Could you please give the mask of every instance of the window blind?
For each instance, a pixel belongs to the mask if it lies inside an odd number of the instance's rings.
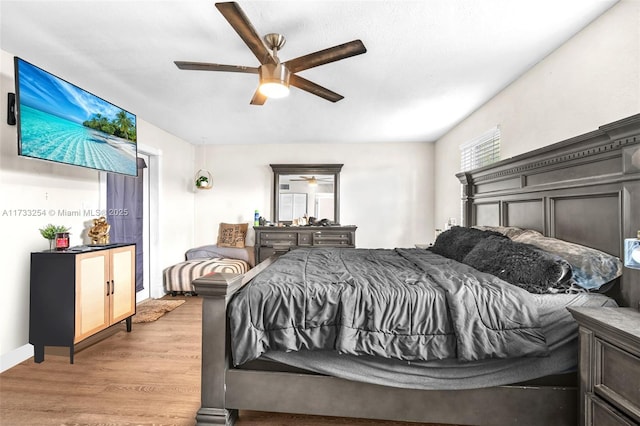
[[[461,171],[466,171],[486,166],[500,160],[500,142],[501,136],[500,127],[496,126],[478,137],[460,146],[461,154]]]

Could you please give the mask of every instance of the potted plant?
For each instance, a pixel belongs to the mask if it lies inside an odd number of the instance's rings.
[[[209,180],[207,176],[199,176],[196,180],[196,186],[200,188],[205,188],[208,186],[209,182]]]
[[[68,233],[71,228],[61,225],[57,225],[49,224],[44,227],[39,229],[41,234],[45,239],[49,240],[49,249],[52,250],[54,245],[54,240],[56,239],[56,235],[62,233]]]
[[[213,188],[212,181],[213,179],[211,174],[208,170],[201,169],[194,175],[195,187],[198,189],[202,189],[204,190]]]

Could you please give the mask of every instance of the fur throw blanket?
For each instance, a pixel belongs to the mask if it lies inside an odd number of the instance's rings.
[[[555,255],[528,244],[515,242],[507,238],[502,237],[490,236],[478,242],[461,261],[480,271],[492,274],[512,284],[519,286],[532,293],[544,293],[553,292],[553,290],[570,286],[569,281],[572,275],[571,267],[568,262]]]
[[[458,226],[454,226],[440,234],[431,248],[432,252],[457,261],[462,262],[465,257],[479,242],[488,237],[492,236],[507,240],[508,238],[499,232],[482,230]]]

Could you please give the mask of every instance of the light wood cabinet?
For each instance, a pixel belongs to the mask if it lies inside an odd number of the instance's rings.
[[[115,244],[108,247],[86,248],[86,251],[40,252],[31,254],[30,336],[29,341],[34,345],[35,363],[44,361],[44,346],[69,346],[71,364],[73,363],[74,345],[95,334],[126,319],[127,332],[131,330],[131,318],[135,313],[135,245]]]

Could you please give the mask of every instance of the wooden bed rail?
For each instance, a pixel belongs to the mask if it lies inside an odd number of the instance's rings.
[[[214,424],[233,425],[238,411],[225,409],[225,378],[227,370],[231,367],[226,309],[228,303],[233,295],[244,285],[275,260],[275,256],[267,259],[244,274],[222,273],[211,273],[194,280],[193,285],[197,293],[203,297],[202,312],[202,340],[201,407],[196,416],[197,424],[202,425]]]

